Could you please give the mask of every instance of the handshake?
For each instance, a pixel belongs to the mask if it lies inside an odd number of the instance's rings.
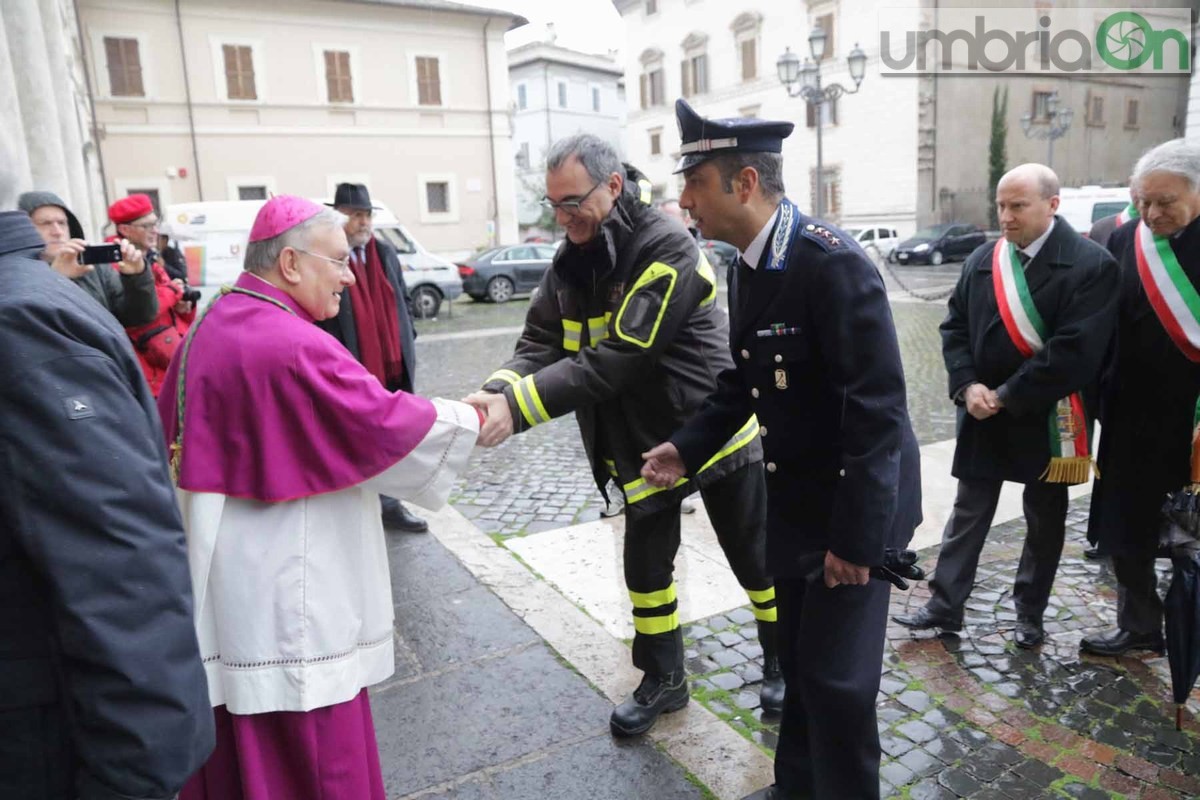
[[[478,391],[463,398],[461,402],[469,404],[479,412],[483,419],[476,445],[484,447],[496,447],[512,435],[514,429],[512,417],[507,400],[503,394]]]

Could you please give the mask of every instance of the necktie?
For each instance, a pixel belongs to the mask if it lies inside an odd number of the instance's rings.
[[[750,290],[750,286],[753,274],[753,271],[743,257],[739,256],[738,261],[738,272],[736,278],[736,296],[738,315],[739,317],[743,316],[744,312],[748,305]]]
[[[1017,256],[1018,260],[1023,268],[1027,266],[1031,259],[1031,257],[1025,252],[1021,250],[1017,250]]]

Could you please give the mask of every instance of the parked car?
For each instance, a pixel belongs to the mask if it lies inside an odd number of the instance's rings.
[[[710,263],[714,268],[727,267],[735,263],[738,257],[737,248],[730,244],[719,240],[710,240],[699,238],[698,244]]]
[[[516,294],[528,292],[536,289],[553,258],[558,246],[551,244],[522,244],[496,248],[479,253],[457,266],[465,291],[475,300],[488,300],[494,302],[506,302]]]
[[[975,249],[986,242],[987,238],[983,230],[976,225],[961,223],[942,223],[917,232],[914,236],[898,244],[894,251],[894,260],[900,264],[923,263],[937,266],[948,260],[962,260]]]
[[[870,227],[866,228],[849,228],[845,231],[853,236],[864,250],[872,247],[876,248],[880,256],[886,258],[890,256],[900,241],[896,230],[892,228],[880,227]]]

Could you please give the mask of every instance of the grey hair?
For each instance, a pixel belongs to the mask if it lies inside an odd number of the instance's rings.
[[[342,228],[346,223],[348,217],[332,208],[323,208],[319,213],[272,238],[249,243],[244,260],[245,271],[261,276],[268,274],[274,269],[284,248],[305,249],[309,247],[313,232],[319,229]]]
[[[576,157],[594,182],[606,181],[614,173],[625,175],[621,161],[613,147],[595,135],[584,133],[579,133],[560,140],[554,143],[549,150],[546,161],[548,172],[558,170],[572,157]]]
[[[1196,191],[1200,186],[1200,142],[1178,138],[1153,147],[1141,156],[1134,168],[1131,183],[1135,185],[1152,172],[1167,172],[1181,176],[1188,180],[1191,191]]]
[[[769,200],[775,201],[783,197],[785,190],[782,174],[782,155],[777,153],[763,152],[745,152],[719,155],[713,159],[721,175],[722,187],[726,193],[733,193],[733,180],[740,171],[748,167],[754,168],[758,174],[759,184],[765,197]]]

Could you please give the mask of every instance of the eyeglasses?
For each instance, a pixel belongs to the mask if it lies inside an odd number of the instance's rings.
[[[349,257],[340,260],[299,248],[292,248],[299,252],[321,259],[338,266],[341,271],[346,272],[350,272],[350,262]]]
[[[599,181],[583,195],[577,199],[560,201],[558,202],[552,201],[547,197],[543,197],[540,202],[543,207],[556,211],[563,211],[569,214],[574,215],[579,213],[583,203],[591,193],[595,191],[604,181]]]
[[[161,223],[158,219],[153,221],[137,223],[124,223],[129,226],[139,228],[145,230],[149,230],[155,228]]]

